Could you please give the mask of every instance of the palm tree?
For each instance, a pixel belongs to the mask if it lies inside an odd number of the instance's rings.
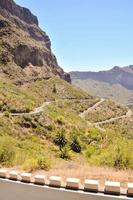
[[[57,93],[56,85],[54,83],[53,87],[53,91],[51,92],[56,93]]]
[[[74,152],[79,153],[81,152],[81,147],[79,139],[76,137],[74,137],[70,146],[71,146],[71,148]]]
[[[65,135],[65,131],[63,128],[62,130],[58,132],[54,141],[57,146],[59,146],[60,151],[62,151],[62,150],[65,146],[67,144],[67,140]]]

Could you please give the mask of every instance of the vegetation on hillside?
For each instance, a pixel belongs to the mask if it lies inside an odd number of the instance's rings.
[[[94,110],[93,110],[87,114],[86,119],[87,121],[94,122],[98,122],[110,119],[112,118],[121,116],[126,114],[128,109],[120,104],[117,103],[111,100],[107,100],[105,101],[101,104]]]
[[[43,169],[47,170],[57,162],[62,162],[62,160],[75,160],[79,156],[85,159],[87,164],[102,166],[107,166],[114,167],[118,169],[126,169],[130,168],[133,169],[133,158],[131,152],[133,148],[133,139],[131,125],[129,119],[127,122],[123,121],[122,126],[120,126],[121,120],[112,124],[104,125],[105,131],[103,132],[96,128],[91,128],[87,122],[92,122],[106,119],[111,117],[123,115],[128,109],[111,101],[105,101],[94,111],[87,116],[87,120],[81,118],[79,114],[95,104],[99,100],[76,88],[61,79],[56,78],[52,78],[48,80],[38,81],[32,83],[28,83],[20,87],[16,86],[10,81],[2,77],[0,83],[1,97],[1,113],[5,113],[4,115],[0,115],[0,162],[1,166],[19,166],[28,171],[32,171],[38,169]],[[28,112],[35,109],[35,107],[40,106],[45,101],[50,101],[51,103],[45,107],[43,112],[33,116],[28,115],[12,117],[10,113],[15,112]]]

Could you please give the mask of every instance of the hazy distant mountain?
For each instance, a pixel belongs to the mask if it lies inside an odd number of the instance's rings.
[[[121,68],[117,66],[116,66],[110,70],[105,71],[93,72],[80,72],[76,71],[74,72],[70,72],[71,77],[72,81],[73,84],[87,91],[89,91],[93,94],[101,97],[105,97],[115,99],[120,102],[126,104],[133,104],[133,65],[132,65],[125,67]]]

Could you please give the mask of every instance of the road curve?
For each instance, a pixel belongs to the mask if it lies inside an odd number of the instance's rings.
[[[42,113],[45,107],[49,105],[51,102],[45,102],[39,107],[35,108],[35,110],[28,113],[12,113],[9,115],[14,116],[21,116],[30,115],[34,115]]]
[[[129,109],[126,114],[118,117],[107,119],[109,120],[106,120],[94,123],[93,124],[97,126],[104,124],[110,123],[117,120],[131,117],[132,113],[133,112]]]
[[[49,104],[53,102],[54,101],[50,101],[48,102],[44,102],[41,106],[34,109],[33,111],[25,113],[10,113],[10,116],[16,117],[14,116],[24,116],[31,115],[29,116],[34,115],[35,115],[39,114],[43,112],[45,107],[49,105]],[[5,113],[0,113],[0,116],[3,116],[4,114]]]
[[[126,114],[118,117],[111,118],[107,120],[102,121],[94,123],[92,123],[88,122],[89,125],[93,125],[97,128],[102,131],[105,131],[105,129],[101,128],[100,125],[110,123],[117,120],[131,117],[132,113],[133,112],[129,109]],[[84,119],[87,114],[91,111],[98,107],[99,105],[105,101],[106,100],[102,98],[102,99],[91,107],[90,107],[86,110],[78,115],[80,116],[80,117]]]
[[[29,116],[39,114],[43,112],[45,107],[49,105],[49,104],[53,102],[54,101],[47,101],[49,102],[44,102],[41,106],[36,108],[32,111],[27,113],[10,113],[11,116],[22,116],[31,115]],[[131,117],[132,113],[133,112],[129,109],[127,113],[124,115],[106,120],[94,123],[91,123],[91,125],[96,125],[94,126],[98,127],[103,124],[110,123],[116,120],[120,119],[127,118]],[[88,113],[94,109],[95,109],[106,100],[102,98],[102,99],[95,104],[91,107],[88,108],[88,109],[78,115],[82,118],[86,118],[85,117]],[[4,114],[5,113],[0,113],[0,116],[3,116]]]
[[[82,118],[86,118],[85,117],[88,113],[96,108],[106,100],[102,98],[102,99],[95,104],[91,107],[88,108],[88,109],[78,115]]]

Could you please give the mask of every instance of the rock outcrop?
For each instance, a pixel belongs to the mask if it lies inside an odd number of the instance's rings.
[[[49,38],[47,34],[38,27],[38,21],[37,17],[32,14],[28,9],[17,5],[13,0],[0,0],[0,58],[0,65],[1,71],[5,72],[14,79],[17,74],[18,78],[29,79],[34,78],[42,78],[54,76],[58,76],[70,82],[70,78],[69,74],[65,73],[62,68],[59,67],[56,58],[53,54],[51,50],[51,43]],[[16,75],[16,70],[18,71]]]
[[[38,25],[38,21],[37,17],[32,14],[29,9],[21,7],[15,4],[16,3],[12,0],[1,0],[0,3],[1,8],[6,10],[6,11],[11,13],[13,15],[19,18],[29,24],[34,24]]]

